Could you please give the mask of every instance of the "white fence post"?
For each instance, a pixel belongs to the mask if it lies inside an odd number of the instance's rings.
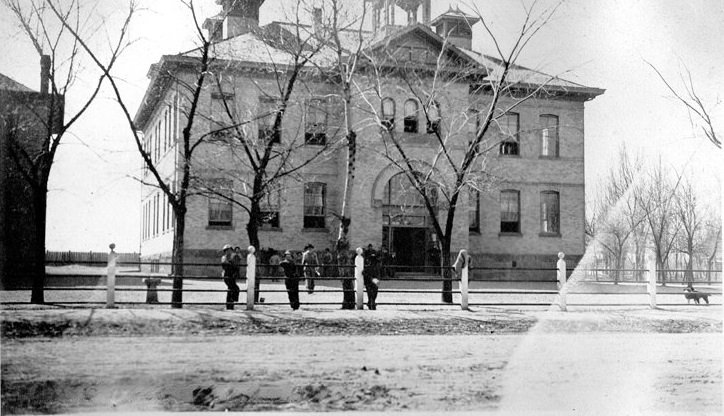
[[[466,249],[461,249],[453,266],[456,274],[460,278],[461,310],[469,310],[468,302],[469,298],[469,273],[470,257]]]
[[[355,283],[356,305],[356,309],[361,310],[363,309],[363,296],[364,284],[363,277],[364,263],[363,252],[362,248],[357,248],[356,251],[354,275],[355,275]]]
[[[656,259],[649,259],[648,270],[648,284],[647,290],[649,294],[650,300],[650,308],[655,310],[657,306],[656,304],[657,280]]]
[[[557,282],[559,294],[559,306],[562,311],[567,311],[567,305],[566,298],[567,294],[566,277],[566,262],[564,259],[565,255],[563,252],[559,252],[558,255],[559,260],[557,262]]]
[[[246,267],[247,299],[246,297],[247,310],[254,310],[255,287],[256,267],[256,263],[255,248],[252,246],[248,246],[248,253],[246,261]]]
[[[114,250],[116,246],[113,242],[109,245],[110,251],[108,255],[107,270],[107,299],[106,308],[115,308],[115,282],[116,272],[117,254]]]

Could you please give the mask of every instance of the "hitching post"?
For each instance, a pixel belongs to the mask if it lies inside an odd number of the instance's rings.
[[[562,311],[567,311],[566,294],[567,296],[566,277],[566,262],[564,259],[565,255],[563,252],[559,252],[558,255],[559,260],[557,262],[557,282],[559,293],[559,306]]]
[[[657,281],[657,276],[656,263],[655,258],[649,258],[648,265],[648,284],[647,290],[649,294],[650,298],[650,309],[656,309],[656,295],[657,289],[656,285]]]
[[[355,258],[355,282],[356,304],[356,309],[361,310],[363,309],[363,293],[364,287],[363,274],[364,266],[363,249],[359,247],[355,250],[357,254]]]
[[[114,250],[116,246],[113,242],[109,245],[110,251],[108,255],[107,272],[107,301],[106,308],[115,308],[114,302],[115,290],[115,280],[116,270],[117,254]]]
[[[254,306],[255,286],[255,279],[256,263],[255,248],[252,246],[248,246],[248,253],[246,261],[247,299],[246,300],[247,306],[246,310],[253,310]]]

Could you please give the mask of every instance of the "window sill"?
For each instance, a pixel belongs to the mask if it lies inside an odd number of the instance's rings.
[[[283,232],[283,228],[279,227],[269,227],[265,228],[259,227],[258,230],[262,232]]]
[[[521,155],[517,154],[518,155],[506,154],[498,154],[498,157],[501,158],[508,158],[517,159],[521,159]]]
[[[551,233],[541,232],[540,234],[539,232],[539,237],[550,238],[560,238],[563,236],[559,233]]]
[[[481,233],[479,229],[469,229],[469,234],[476,235],[481,235]]]
[[[499,232],[498,236],[501,237],[523,237],[523,234],[519,232]]]
[[[320,233],[324,233],[329,232],[328,228],[324,227],[322,228],[302,228],[301,232],[310,232],[314,233],[315,232]]]
[[[560,160],[560,157],[558,156],[553,156],[539,155],[539,157],[537,158],[544,160]]]
[[[208,230],[233,230],[235,229],[233,225],[207,225],[206,228]]]

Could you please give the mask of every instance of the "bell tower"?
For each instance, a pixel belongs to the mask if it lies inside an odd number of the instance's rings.
[[[388,27],[392,27],[396,26],[396,8],[400,8],[405,14],[405,25],[413,25],[417,23],[429,24],[431,15],[431,0],[364,0],[371,4],[372,12],[372,26],[374,31],[383,30]]]

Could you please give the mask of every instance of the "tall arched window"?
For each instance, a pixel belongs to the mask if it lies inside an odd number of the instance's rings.
[[[418,118],[419,106],[417,101],[413,99],[408,99],[405,103],[404,132],[413,133],[418,133]]]
[[[541,133],[541,156],[554,157],[559,157],[559,137],[558,133],[559,127],[559,120],[557,116],[548,114],[543,114],[539,118]]]
[[[439,105],[437,102],[433,101],[429,104],[427,111],[428,120],[427,123],[427,133],[429,134],[440,133],[440,121],[441,119]]]
[[[395,118],[396,108],[394,99],[387,97],[382,99],[382,115],[381,122],[384,128],[388,130],[394,130],[395,122]]]

